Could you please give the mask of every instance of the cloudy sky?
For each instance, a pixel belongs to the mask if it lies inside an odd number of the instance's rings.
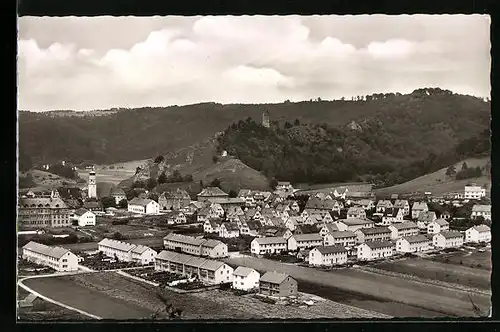
[[[136,17],[20,17],[18,28],[18,108],[35,111],[61,109],[84,110],[129,107],[180,105],[211,101],[223,103],[257,103],[307,100],[311,98],[334,99],[383,92],[409,92],[422,87],[439,87],[460,93],[486,97],[490,95],[490,56],[489,17],[484,15],[419,15],[407,16],[364,15],[360,16],[302,16]]]

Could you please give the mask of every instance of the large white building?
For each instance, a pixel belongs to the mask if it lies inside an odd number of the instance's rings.
[[[486,220],[491,220],[491,205],[485,205],[475,204],[477,205],[473,205],[471,216],[472,220],[481,216]]]
[[[386,241],[390,240],[391,236],[391,230],[387,227],[375,227],[371,228],[363,228],[359,229],[354,232],[356,234],[357,238],[357,243],[362,243],[372,241]]]
[[[372,220],[366,219],[352,218],[348,218],[346,219],[341,219],[334,221],[334,223],[340,231],[355,231],[362,228],[369,228],[374,227],[374,223]]]
[[[201,281],[208,284],[232,283],[233,279],[233,268],[223,262],[170,251],[163,250],[155,257],[155,271],[165,271],[182,275],[182,276],[191,277],[196,276]]]
[[[411,253],[425,251],[430,249],[432,244],[432,240],[424,235],[416,235],[412,236],[404,237],[398,239],[396,243],[396,251],[398,252]]]
[[[105,238],[98,243],[98,250],[108,257],[115,258],[120,261],[129,262],[135,262],[144,265],[148,264],[153,263],[156,256],[157,252],[150,248],[145,246],[132,244],[116,240]]]
[[[434,234],[433,239],[433,245],[438,248],[454,248],[459,247],[463,245],[464,239],[463,234],[457,231],[445,231],[440,233]]]
[[[323,237],[318,233],[312,233],[310,234],[304,234],[294,235],[288,238],[288,250],[292,251],[294,250],[307,249],[323,245]]]
[[[193,255],[200,256],[206,256],[212,258],[228,257],[228,246],[219,240],[198,238],[179,234],[171,233],[163,238],[164,248],[170,250],[176,250]]]
[[[234,270],[233,275],[233,289],[237,289],[247,291],[258,289],[259,285],[260,275],[256,270],[247,267],[239,266]]]
[[[91,211],[82,208],[77,210],[71,215],[70,219],[77,222],[78,226],[82,227],[89,226],[95,226],[96,224],[96,215]]]
[[[490,227],[489,227],[485,225],[478,225],[470,228],[466,230],[465,235],[465,242],[470,243],[468,242],[481,243],[487,243],[491,241],[491,232]]]
[[[57,271],[64,272],[74,271],[78,270],[78,257],[67,249],[59,247],[51,247],[31,241],[22,248],[22,258],[33,263],[49,267]]]
[[[357,256],[358,260],[372,260],[389,257],[393,256],[395,251],[395,247],[394,243],[387,241],[372,241],[370,242],[366,242],[359,245],[357,249]]]
[[[140,214],[159,214],[160,208],[159,210],[159,205],[156,201],[149,199],[145,199],[137,197],[135,197],[129,202],[128,203],[128,211],[133,213]]]
[[[464,198],[467,199],[471,199],[480,200],[480,199],[485,197],[486,195],[486,189],[480,186],[476,185],[466,185],[464,189]]]
[[[278,236],[279,237],[265,237],[255,238],[251,243],[251,253],[257,255],[262,255],[268,253],[279,253],[283,251],[287,251],[288,249],[287,244],[287,240],[282,237]]]
[[[334,246],[319,246],[313,249],[309,253],[309,264],[315,266],[326,266],[341,265],[347,263],[348,254],[348,250],[344,247],[340,245],[336,245]]]
[[[391,232],[391,240],[395,240],[402,237],[414,236],[419,234],[419,230],[418,225],[412,222],[404,222],[402,223],[398,223],[388,226],[388,227]]]
[[[427,225],[427,233],[430,234],[434,234],[439,233],[443,231],[448,231],[449,229],[449,223],[444,219],[436,219]]]
[[[349,248],[354,246],[356,243],[357,237],[355,233],[351,231],[332,231],[334,232],[329,232],[324,235],[323,237],[325,246],[340,245],[344,246]]]

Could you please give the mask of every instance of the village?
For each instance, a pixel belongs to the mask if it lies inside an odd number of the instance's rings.
[[[20,268],[29,267],[21,271],[55,271],[59,273],[117,270],[123,275],[158,286],[182,291],[209,290],[215,287],[227,287],[243,294],[255,294],[273,301],[281,300],[296,301],[299,287],[298,280],[287,273],[253,268],[228,261],[232,257],[245,257],[265,261],[273,260],[311,269],[329,270],[352,268],[376,262],[390,261],[398,258],[429,257],[433,255],[473,249],[483,252],[489,249],[491,237],[491,206],[486,196],[486,189],[473,184],[464,187],[464,193],[455,193],[439,198],[426,193],[417,198],[403,198],[396,195],[376,200],[370,185],[358,184],[315,190],[297,190],[288,182],[279,182],[273,193],[243,189],[233,199],[219,187],[205,187],[197,196],[197,200],[192,201],[186,191],[178,189],[162,192],[157,201],[147,198],[146,193],[127,202],[127,207],[103,209],[97,199],[95,171],[91,170],[87,190],[87,198],[83,206],[72,210],[56,190],[44,193],[29,191],[23,192],[19,200],[19,236],[27,238],[48,232],[61,239],[70,236],[64,232],[55,235],[57,229],[81,232],[99,240],[95,248],[84,250],[70,246],[47,245],[31,240],[20,248]],[[101,222],[109,224],[114,225],[127,224],[146,232],[135,236],[135,240],[150,239],[158,245],[133,244],[134,240],[112,234],[96,235]],[[110,192],[118,206],[126,197],[123,190],[116,188]],[[472,206],[470,216],[456,216],[451,213],[464,206]],[[166,231],[160,234],[153,225],[159,226]]]

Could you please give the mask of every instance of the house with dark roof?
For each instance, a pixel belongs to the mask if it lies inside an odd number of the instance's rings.
[[[395,243],[388,241],[371,241],[360,244],[357,248],[357,256],[358,260],[364,261],[369,260],[373,260],[385,258],[393,256],[395,252]]]
[[[267,271],[260,279],[259,288],[259,293],[267,296],[276,297],[286,297],[294,295],[297,295],[298,289],[298,285],[296,280],[290,276],[286,274],[275,272],[271,272]]]
[[[208,219],[203,223],[204,233],[214,233],[218,234],[219,232],[220,225],[223,223],[222,219],[216,218],[210,218],[212,219]]]
[[[389,200],[379,200],[377,203],[376,208],[376,212],[379,213],[384,213],[387,208],[393,208],[393,205],[391,201]]]
[[[347,212],[347,219],[366,219],[366,211],[361,207],[350,207]]]
[[[78,270],[78,257],[67,249],[55,246],[48,246],[35,242],[31,241],[22,247],[22,257],[26,260],[41,265],[49,267],[57,271],[64,272],[74,271]]]
[[[191,200],[189,195],[187,191],[178,187],[177,189],[168,189],[161,193],[161,194],[158,198],[158,203],[160,207],[160,210],[179,210],[189,206]]]
[[[100,211],[104,210],[103,209],[103,207],[100,201],[90,200],[86,200],[83,205],[83,209],[84,208],[93,212]]]
[[[87,210],[83,208],[80,208],[75,211],[70,217],[71,221],[77,224],[81,227],[90,226],[95,226],[96,224],[96,215],[91,211]]]
[[[439,233],[443,231],[448,231],[449,229],[449,223],[444,219],[440,219],[437,219],[431,222],[427,225],[427,233],[430,234],[434,234]]]
[[[461,247],[464,242],[464,237],[462,233],[458,231],[444,231],[433,235],[432,240],[433,238],[433,243],[434,247],[439,248],[454,248]]]
[[[219,230],[219,237],[224,238],[234,238],[239,237],[240,233],[240,229],[236,223],[232,222],[224,222],[220,225]]]
[[[362,243],[374,241],[389,241],[391,237],[391,230],[386,227],[375,227],[371,228],[363,228],[359,229],[354,232],[357,237],[357,243]]]
[[[229,195],[217,187],[207,187],[202,190],[197,196],[198,201],[202,202],[206,202],[210,199],[217,198],[228,198]]]
[[[412,219],[417,219],[419,216],[421,212],[425,212],[429,211],[429,209],[427,203],[423,202],[414,202],[411,209],[411,213]]]
[[[311,234],[292,235],[288,240],[288,250],[291,251],[303,249],[308,249],[319,246],[323,246],[323,237],[318,233],[313,233]]]
[[[410,214],[410,206],[408,200],[397,199],[394,203],[393,206],[394,208],[398,208],[403,210],[404,217]]]
[[[259,255],[280,253],[288,250],[287,245],[287,240],[280,236],[276,236],[274,237],[256,237],[251,243],[251,253],[255,255]]]
[[[164,248],[170,250],[187,253],[192,255],[201,256],[207,256],[212,258],[223,257],[227,257],[228,253],[227,245],[217,240],[199,238],[173,233],[171,233],[166,235],[163,239]]]
[[[476,204],[472,207],[471,219],[475,219],[479,217],[483,217],[486,220],[491,220],[491,206],[490,204],[486,205]]]
[[[125,192],[119,187],[115,187],[111,189],[109,196],[114,198],[115,200],[115,204],[118,206],[121,201],[127,199]]]
[[[253,269],[248,267],[238,266],[233,273],[233,286],[232,284],[233,289],[248,291],[259,288],[260,273]]]
[[[403,223],[404,213],[403,209],[397,208],[386,208],[383,214],[382,219],[382,225],[387,226],[388,226],[394,223]]]
[[[419,229],[426,230],[429,223],[430,223],[436,220],[437,218],[436,213],[433,211],[424,211],[420,213],[417,219],[417,227],[418,225]]]
[[[406,222],[400,223],[396,223],[389,226],[388,227],[388,228],[391,232],[391,239],[393,240],[397,240],[398,238],[405,237],[414,236],[419,234],[419,229],[417,225],[413,222],[408,221]]]
[[[331,246],[319,246],[310,250],[308,263],[313,266],[328,266],[341,265],[347,263],[348,255],[348,249],[340,245],[335,245]]]
[[[367,219],[351,218],[346,218],[348,219],[343,219],[335,220],[334,223],[338,228],[341,231],[355,231],[362,228],[369,228],[374,227],[374,222],[371,220]]]
[[[70,220],[71,212],[66,203],[61,198],[47,197],[35,197],[33,198],[20,198],[18,202],[18,218],[19,224],[25,227],[35,228],[54,227],[71,227],[72,221]]]
[[[491,232],[490,228],[486,225],[478,225],[471,227],[465,231],[465,242],[468,243],[489,243],[491,240]]]

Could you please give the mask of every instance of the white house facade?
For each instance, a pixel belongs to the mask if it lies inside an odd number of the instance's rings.
[[[431,249],[432,241],[431,239],[424,235],[415,235],[413,236],[399,238],[396,243],[396,251],[404,253],[411,253],[425,251]]]
[[[246,291],[250,291],[259,288],[260,273],[253,269],[247,267],[239,266],[234,270],[233,275],[233,289],[236,289]]]
[[[470,243],[470,242],[477,243],[489,243],[491,240],[491,232],[490,227],[489,227],[485,225],[478,225],[470,228],[466,230],[465,235],[465,242]]]
[[[60,272],[69,272],[78,270],[78,257],[67,249],[60,247],[51,247],[31,241],[22,247],[22,257],[26,260],[41,265],[49,267]]]
[[[309,252],[309,264],[315,266],[328,266],[341,265],[347,263],[348,255],[348,251],[345,247],[338,245],[334,246],[320,246],[313,249]]]
[[[433,245],[438,248],[455,248],[460,247],[462,246],[464,242],[464,238],[462,234],[462,233],[455,231],[446,231],[440,233],[434,234],[433,239]]]

